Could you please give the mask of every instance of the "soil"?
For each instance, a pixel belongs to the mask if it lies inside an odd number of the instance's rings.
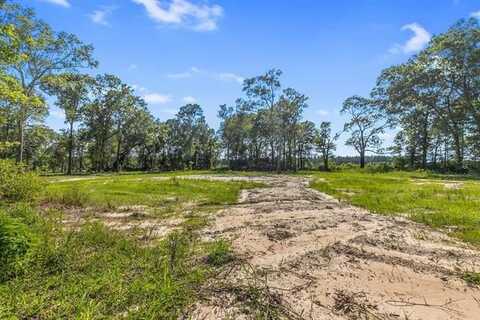
[[[480,251],[440,232],[402,218],[377,215],[338,201],[329,196],[309,188],[309,178],[286,176],[264,177],[237,177],[233,179],[264,182],[268,187],[243,191],[237,205],[227,207],[215,215],[210,226],[202,232],[205,239],[229,239],[238,261],[220,275],[221,279],[209,283],[205,289],[205,299],[193,307],[189,315],[190,319],[253,319],[252,310],[263,310],[263,319],[276,319],[274,315],[286,318],[303,319],[480,319],[480,289],[462,280],[463,272],[480,272]],[[213,179],[231,179],[224,177],[202,177]],[[252,280],[259,290],[252,291]]]

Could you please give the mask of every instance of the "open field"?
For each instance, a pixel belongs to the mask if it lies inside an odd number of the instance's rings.
[[[475,210],[480,193],[480,185],[476,180],[403,172],[370,174],[352,171],[332,172],[303,172],[293,175],[202,171],[161,174],[133,174],[43,178],[48,182],[40,197],[40,214],[28,205],[18,204],[1,209],[17,223],[26,226],[32,247],[26,257],[0,285],[0,299],[8,302],[0,307],[0,317],[55,319],[72,315],[82,319],[110,318],[213,319],[401,319],[475,319],[480,307],[480,253],[477,246],[479,228]]]
[[[198,175],[193,177],[192,173],[185,172],[178,174],[173,173],[159,174],[134,174],[78,177],[49,179],[44,196],[44,201],[51,203],[62,203],[68,205],[76,205],[84,207],[114,207],[140,205],[154,207],[192,203],[199,205],[205,205],[226,204],[235,202],[239,191],[243,188],[253,187],[258,185],[245,181],[234,182],[226,181],[213,181],[202,179],[195,179],[203,172],[194,172]]]
[[[16,240],[8,256],[3,257],[0,262],[9,265],[7,273],[1,275],[0,283],[0,318],[27,319],[54,319],[63,318],[94,319],[103,318],[158,319],[176,319],[183,314],[186,308],[199,298],[198,288],[231,258],[229,244],[221,241],[204,241],[198,237],[198,230],[205,226],[212,207],[236,202],[241,189],[261,186],[263,184],[244,181],[215,181],[193,177],[187,180],[171,174],[153,175],[126,175],[62,178],[49,178],[50,182],[41,196],[42,209],[40,213],[29,205],[20,203],[2,207],[0,214],[0,228],[1,241]],[[21,261],[13,260],[20,252],[23,257]]]
[[[480,182],[470,177],[437,175],[420,172],[363,173],[356,171],[340,171],[342,172],[313,173],[312,188],[331,195],[338,199],[367,209],[371,212],[388,215],[403,215],[415,221],[435,227],[444,228],[448,232],[468,242],[480,245]]]

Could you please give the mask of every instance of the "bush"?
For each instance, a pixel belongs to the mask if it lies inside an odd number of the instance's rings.
[[[26,262],[27,255],[31,250],[36,242],[36,237],[31,231],[28,225],[17,218],[13,218],[5,212],[0,212],[0,282],[7,280],[19,271]]]
[[[27,171],[23,165],[19,165],[9,160],[0,160],[0,199],[12,201],[32,201],[41,189],[41,183],[39,178],[35,173]]]

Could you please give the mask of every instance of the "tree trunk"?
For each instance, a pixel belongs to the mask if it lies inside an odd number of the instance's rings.
[[[463,151],[461,139],[459,135],[458,134],[454,134],[454,140],[455,158],[456,164],[459,169],[463,168]]]
[[[70,122],[69,127],[69,143],[68,158],[67,175],[71,175],[72,174],[73,156],[73,148],[74,144],[73,139],[73,122]]]
[[[424,119],[423,128],[422,147],[422,168],[425,169],[426,169],[427,163],[427,158],[429,145],[428,128],[428,114],[426,114]]]
[[[365,150],[362,150],[360,153],[360,168],[364,168],[365,166]]]
[[[24,129],[25,126],[23,121],[21,119],[19,122],[19,138],[20,142],[18,155],[17,160],[20,164],[21,163],[23,162],[24,152],[25,136]]]

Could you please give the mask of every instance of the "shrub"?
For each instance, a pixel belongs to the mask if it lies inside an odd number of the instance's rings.
[[[25,263],[27,254],[30,252],[36,242],[36,237],[31,231],[28,225],[21,221],[21,219],[11,217],[6,212],[0,212],[0,282],[4,281],[8,279],[20,270]]]
[[[39,178],[35,173],[27,171],[23,165],[19,165],[9,160],[0,160],[0,199],[12,201],[32,201],[41,189],[41,183]]]

